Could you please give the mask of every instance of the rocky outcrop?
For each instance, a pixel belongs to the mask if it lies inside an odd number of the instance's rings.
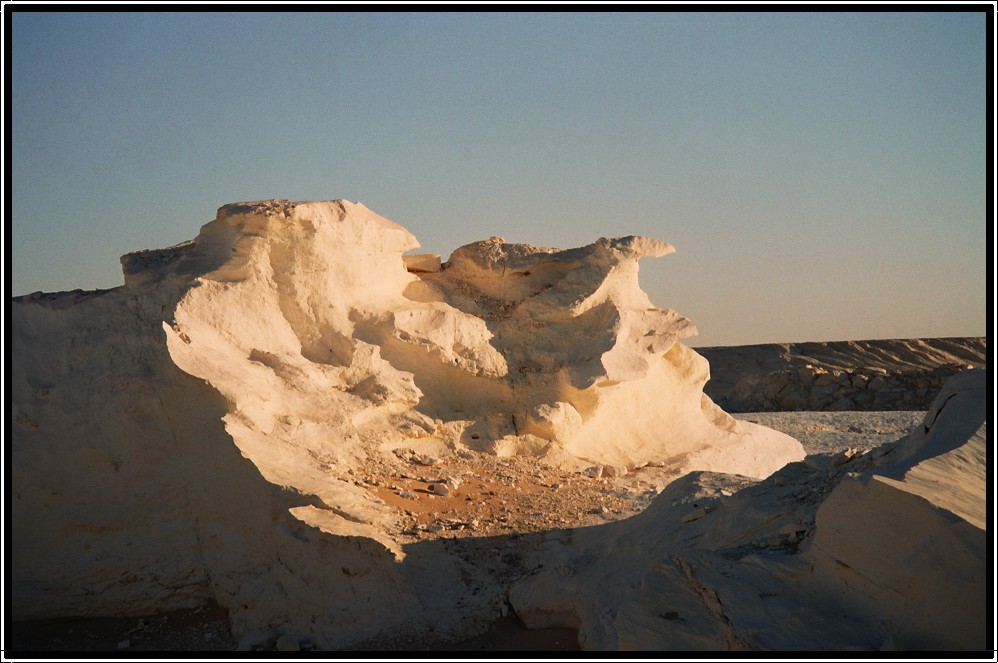
[[[353,478],[354,468],[398,461],[396,449],[526,456],[563,468],[611,467],[619,473],[651,462],[681,472],[711,469],[762,478],[804,454],[799,442],[775,431],[731,418],[702,393],[708,362],[679,341],[695,333],[692,323],[673,311],[654,308],[637,284],[638,259],[672,252],[665,242],[639,237],[603,239],[579,249],[559,250],[507,243],[498,237],[459,248],[443,265],[433,255],[402,256],[419,245],[407,230],[356,203],[267,201],[226,205],[191,243],[123,256],[124,287],[93,293],[38,294],[14,299],[12,310],[12,612],[18,620],[69,615],[128,615],[192,606],[212,597],[229,610],[236,635],[256,633],[308,634],[321,647],[342,646],[395,628],[454,628],[482,598],[453,597],[462,577],[444,547],[400,545],[402,511]],[[452,602],[452,611],[427,611],[434,602]]]
[[[864,453],[853,449],[836,456],[809,456],[804,462],[791,464],[760,483],[728,475],[696,472],[668,486],[642,514],[628,520],[588,530],[554,533],[535,561],[537,572],[514,586],[509,597],[516,614],[531,627],[564,626],[578,628],[584,650],[986,650],[990,645],[987,517],[987,382],[983,370],[968,370],[952,378],[931,405],[922,425],[900,440]]]
[[[703,390],[720,406],[730,412],[817,410],[925,410],[947,378],[965,369],[985,367],[987,360],[987,345],[984,337],[971,337],[800,343],[701,348],[697,350],[710,362],[711,378]]]

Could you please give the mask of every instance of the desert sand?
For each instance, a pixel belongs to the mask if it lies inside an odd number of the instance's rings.
[[[123,256],[124,286],[106,291],[30,295],[13,299],[12,573],[10,615],[22,622],[74,617],[140,618],[115,647],[156,648],[154,615],[216,605],[229,629],[209,629],[205,648],[325,649],[426,648],[478,638],[505,616],[533,629],[575,634],[574,646],[592,650],[987,649],[985,373],[964,357],[926,411],[813,413],[780,420],[774,412],[730,416],[704,393],[712,366],[681,341],[695,334],[694,324],[676,312],[654,307],[637,284],[638,260],[670,254],[668,243],[643,237],[602,238],[585,247],[565,250],[506,243],[500,236],[458,248],[448,259],[412,252],[419,244],[405,229],[350,201],[295,203],[277,200],[227,205],[190,243]]]

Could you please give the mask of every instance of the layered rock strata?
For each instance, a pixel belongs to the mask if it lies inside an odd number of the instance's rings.
[[[988,346],[984,337],[969,337],[798,343],[702,348],[697,351],[709,360],[712,374],[703,391],[728,412],[787,411],[804,410],[827,411],[925,410],[948,378],[966,369],[986,367]]]

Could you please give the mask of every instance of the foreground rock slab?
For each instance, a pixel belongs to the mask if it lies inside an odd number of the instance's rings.
[[[813,456],[789,465],[762,482],[712,473],[693,473],[668,486],[638,517],[553,539],[538,554],[545,568],[513,586],[509,598],[518,616],[531,627],[577,627],[584,650],[984,650],[990,648],[988,607],[993,597],[988,583],[987,518],[987,388],[985,371],[972,369],[950,379],[932,404],[922,424],[901,440],[864,453]]]

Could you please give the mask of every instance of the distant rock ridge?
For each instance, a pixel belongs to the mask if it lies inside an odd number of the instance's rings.
[[[958,337],[953,338],[896,339],[772,344],[700,348],[696,350],[710,362],[712,377],[703,389],[720,407],[731,412],[818,410],[925,410],[947,378],[969,368],[984,368],[987,363],[987,339],[983,337]]]

